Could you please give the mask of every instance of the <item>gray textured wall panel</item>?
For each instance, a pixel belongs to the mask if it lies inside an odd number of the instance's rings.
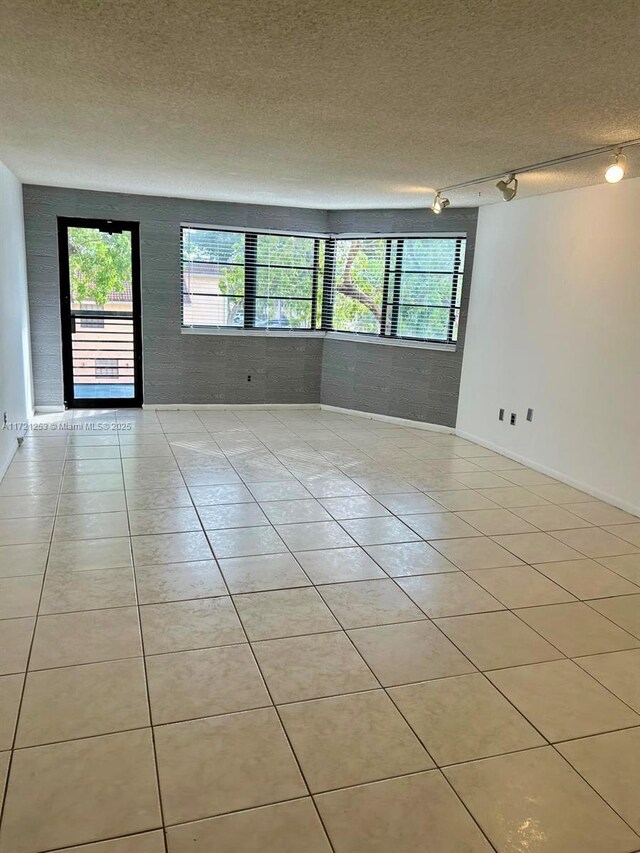
[[[329,211],[141,196],[29,185],[23,188],[36,405],[61,405],[63,398],[56,218],[62,216],[140,221],[143,322],[144,396],[145,403],[324,403],[453,426],[455,422],[477,214],[475,209],[450,209],[437,219],[427,210]],[[181,334],[179,228],[182,223],[328,233],[342,232],[375,233],[395,232],[464,231],[469,236],[458,348],[455,353],[331,340]]]
[[[405,347],[397,347],[326,338],[324,342],[321,397],[322,403],[455,427],[475,245],[477,209],[450,208],[437,217],[427,210],[340,210],[328,212],[329,226],[333,233],[424,233],[435,232],[466,233],[467,241],[458,340],[455,352]]]
[[[26,185],[23,191],[24,198],[35,395],[36,405],[61,405],[63,400],[56,220],[58,216],[131,220],[140,222],[143,323],[144,398],[146,403],[318,403],[320,398],[322,340],[248,337],[192,336],[181,334],[181,316],[179,226],[183,222],[250,228],[327,232],[327,211],[162,198]]]

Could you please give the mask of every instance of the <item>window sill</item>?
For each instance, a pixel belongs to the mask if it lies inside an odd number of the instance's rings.
[[[332,340],[345,341],[376,345],[414,348],[456,352],[456,344],[441,343],[429,341],[424,341],[396,338],[383,338],[374,336],[370,337],[365,335],[355,334],[344,332],[325,332],[326,338]]]
[[[269,329],[249,329],[226,327],[206,327],[181,327],[181,333],[189,335],[205,335],[243,337],[247,336],[266,337],[316,338],[320,338],[324,337],[326,333],[322,331],[311,330]]]
[[[181,327],[181,333],[187,335],[201,335],[235,337],[244,337],[248,336],[278,338],[326,338],[330,340],[354,342],[362,344],[403,347],[452,352],[456,352],[456,345],[452,344],[402,339],[389,339],[339,332],[327,332],[316,330],[236,329],[232,328],[201,327]]]

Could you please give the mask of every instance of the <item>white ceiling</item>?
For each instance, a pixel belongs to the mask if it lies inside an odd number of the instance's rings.
[[[640,136],[640,2],[634,0],[423,0],[88,0],[0,0],[0,157],[24,182],[185,197],[326,208],[418,207],[428,203],[434,188]],[[601,182],[606,156],[522,177],[520,195],[536,194]],[[475,204],[499,200],[490,185],[450,195],[453,204]],[[629,152],[629,174],[640,174],[640,146]]]

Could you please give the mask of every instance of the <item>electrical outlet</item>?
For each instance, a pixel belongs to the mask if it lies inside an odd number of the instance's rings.
[[[510,416],[510,425],[516,425],[516,413],[514,413],[512,412]]]
[[[504,416],[505,412],[504,408],[500,408],[498,417],[499,421],[504,421]]]
[[[527,412],[526,419],[529,423],[533,421],[533,410],[532,408],[528,408]]]
[[[251,382],[251,375],[247,375],[247,381],[250,382]]]

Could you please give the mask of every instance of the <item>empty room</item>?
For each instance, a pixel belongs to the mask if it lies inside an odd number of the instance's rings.
[[[0,853],[640,853],[640,1],[392,0],[0,0]]]

